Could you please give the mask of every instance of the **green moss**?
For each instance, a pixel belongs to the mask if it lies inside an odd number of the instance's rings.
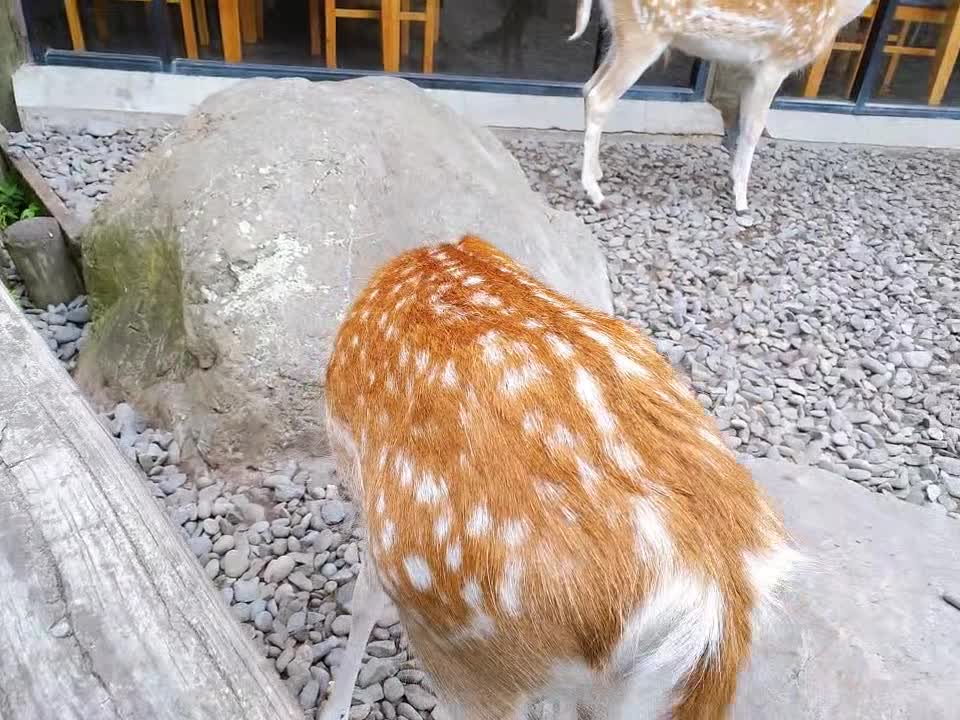
[[[94,320],[94,329],[85,353],[96,362],[108,383],[119,382],[123,379],[141,378],[147,383],[172,375],[177,376],[192,363],[186,349],[183,313],[182,270],[173,221],[157,226],[149,222],[103,221],[97,219],[83,239],[83,262],[84,276]]]

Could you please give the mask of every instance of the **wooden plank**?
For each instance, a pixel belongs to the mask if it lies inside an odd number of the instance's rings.
[[[4,720],[113,720],[139,718],[162,720],[300,720],[302,716],[276,675],[257,654],[196,561],[146,489],[135,468],[120,452],[70,378],[26,321],[5,290],[0,290],[0,608],[0,707]]]

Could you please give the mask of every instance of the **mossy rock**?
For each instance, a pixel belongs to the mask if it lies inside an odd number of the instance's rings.
[[[161,228],[137,226],[133,223],[116,220],[94,225],[85,236],[83,270],[95,324],[84,355],[93,358],[108,385],[120,385],[131,377],[139,377],[144,384],[152,384],[159,378],[182,379],[184,372],[195,364],[186,348],[183,315],[182,274],[179,251],[172,222]],[[143,338],[143,342],[129,343],[130,332]]]
[[[78,379],[95,398],[130,401],[155,424],[175,430],[186,458],[195,453],[211,466],[245,466],[326,453],[322,380],[333,337],[351,301],[377,266],[406,249],[475,233],[496,244],[552,286],[600,310],[613,311],[604,258],[588,230],[573,215],[549,209],[531,189],[518,163],[489,131],[475,127],[412,84],[395,78],[365,78],[325,84],[296,79],[241,81],[207,99],[189,118],[117,183],[106,202],[97,210],[83,238],[84,271],[94,315],[94,333],[80,360]]]

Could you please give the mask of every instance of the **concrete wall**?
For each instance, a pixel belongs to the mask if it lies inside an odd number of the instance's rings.
[[[7,128],[16,130],[20,127],[13,90],[12,77],[14,73],[27,59],[27,45],[20,0],[0,0],[0,123]]]

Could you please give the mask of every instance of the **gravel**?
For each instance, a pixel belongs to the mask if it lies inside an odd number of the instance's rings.
[[[659,349],[683,372],[738,452],[820,466],[868,487],[956,517],[960,501],[960,252],[959,155],[944,152],[875,150],[764,144],[753,166],[751,219],[735,218],[729,207],[726,155],[716,146],[611,142],[604,149],[605,189],[613,207],[598,211],[584,201],[578,183],[579,144],[565,140],[511,136],[507,142],[534,184],[554,206],[574,211],[591,226],[608,256],[616,312],[654,336]],[[266,470],[256,484],[232,488],[207,476],[190,478],[179,469],[179,443],[170,433],[154,428],[123,402],[101,418],[123,452],[142,470],[144,479],[261,653],[270,660],[309,718],[314,718],[345,645],[351,622],[348,607],[364,541],[362,530],[352,526],[350,505],[339,493],[332,467],[315,476],[293,464]],[[52,132],[38,136],[14,135],[14,146],[34,160],[71,208],[97,198],[148,146],[159,141],[163,132],[67,137]],[[410,651],[395,608],[387,607],[371,636],[351,718],[433,718],[436,700]],[[88,334],[89,311],[84,297],[62,307],[32,308],[16,276],[0,259],[0,275],[21,303],[28,318],[70,370]]]
[[[75,212],[82,221],[88,220],[98,202],[104,198],[112,186],[117,175],[129,171],[141,156],[171,132],[170,128],[128,131],[122,130],[112,133],[65,134],[55,130],[46,130],[34,133],[11,133],[9,153],[14,157],[27,157],[36,165],[40,173],[69,209]]]
[[[574,211],[590,225],[607,254],[617,313],[652,335],[660,350],[690,379],[703,405],[715,416],[732,448],[754,456],[789,459],[833,471],[864,486],[956,516],[959,501],[945,489],[960,479],[960,198],[956,190],[960,154],[943,151],[911,151],[765,143],[757,154],[751,183],[752,223],[744,228],[730,210],[728,157],[718,146],[608,142],[602,156],[611,208],[598,211],[584,201],[578,182],[579,144],[515,136],[507,141],[534,185],[556,207]]]

